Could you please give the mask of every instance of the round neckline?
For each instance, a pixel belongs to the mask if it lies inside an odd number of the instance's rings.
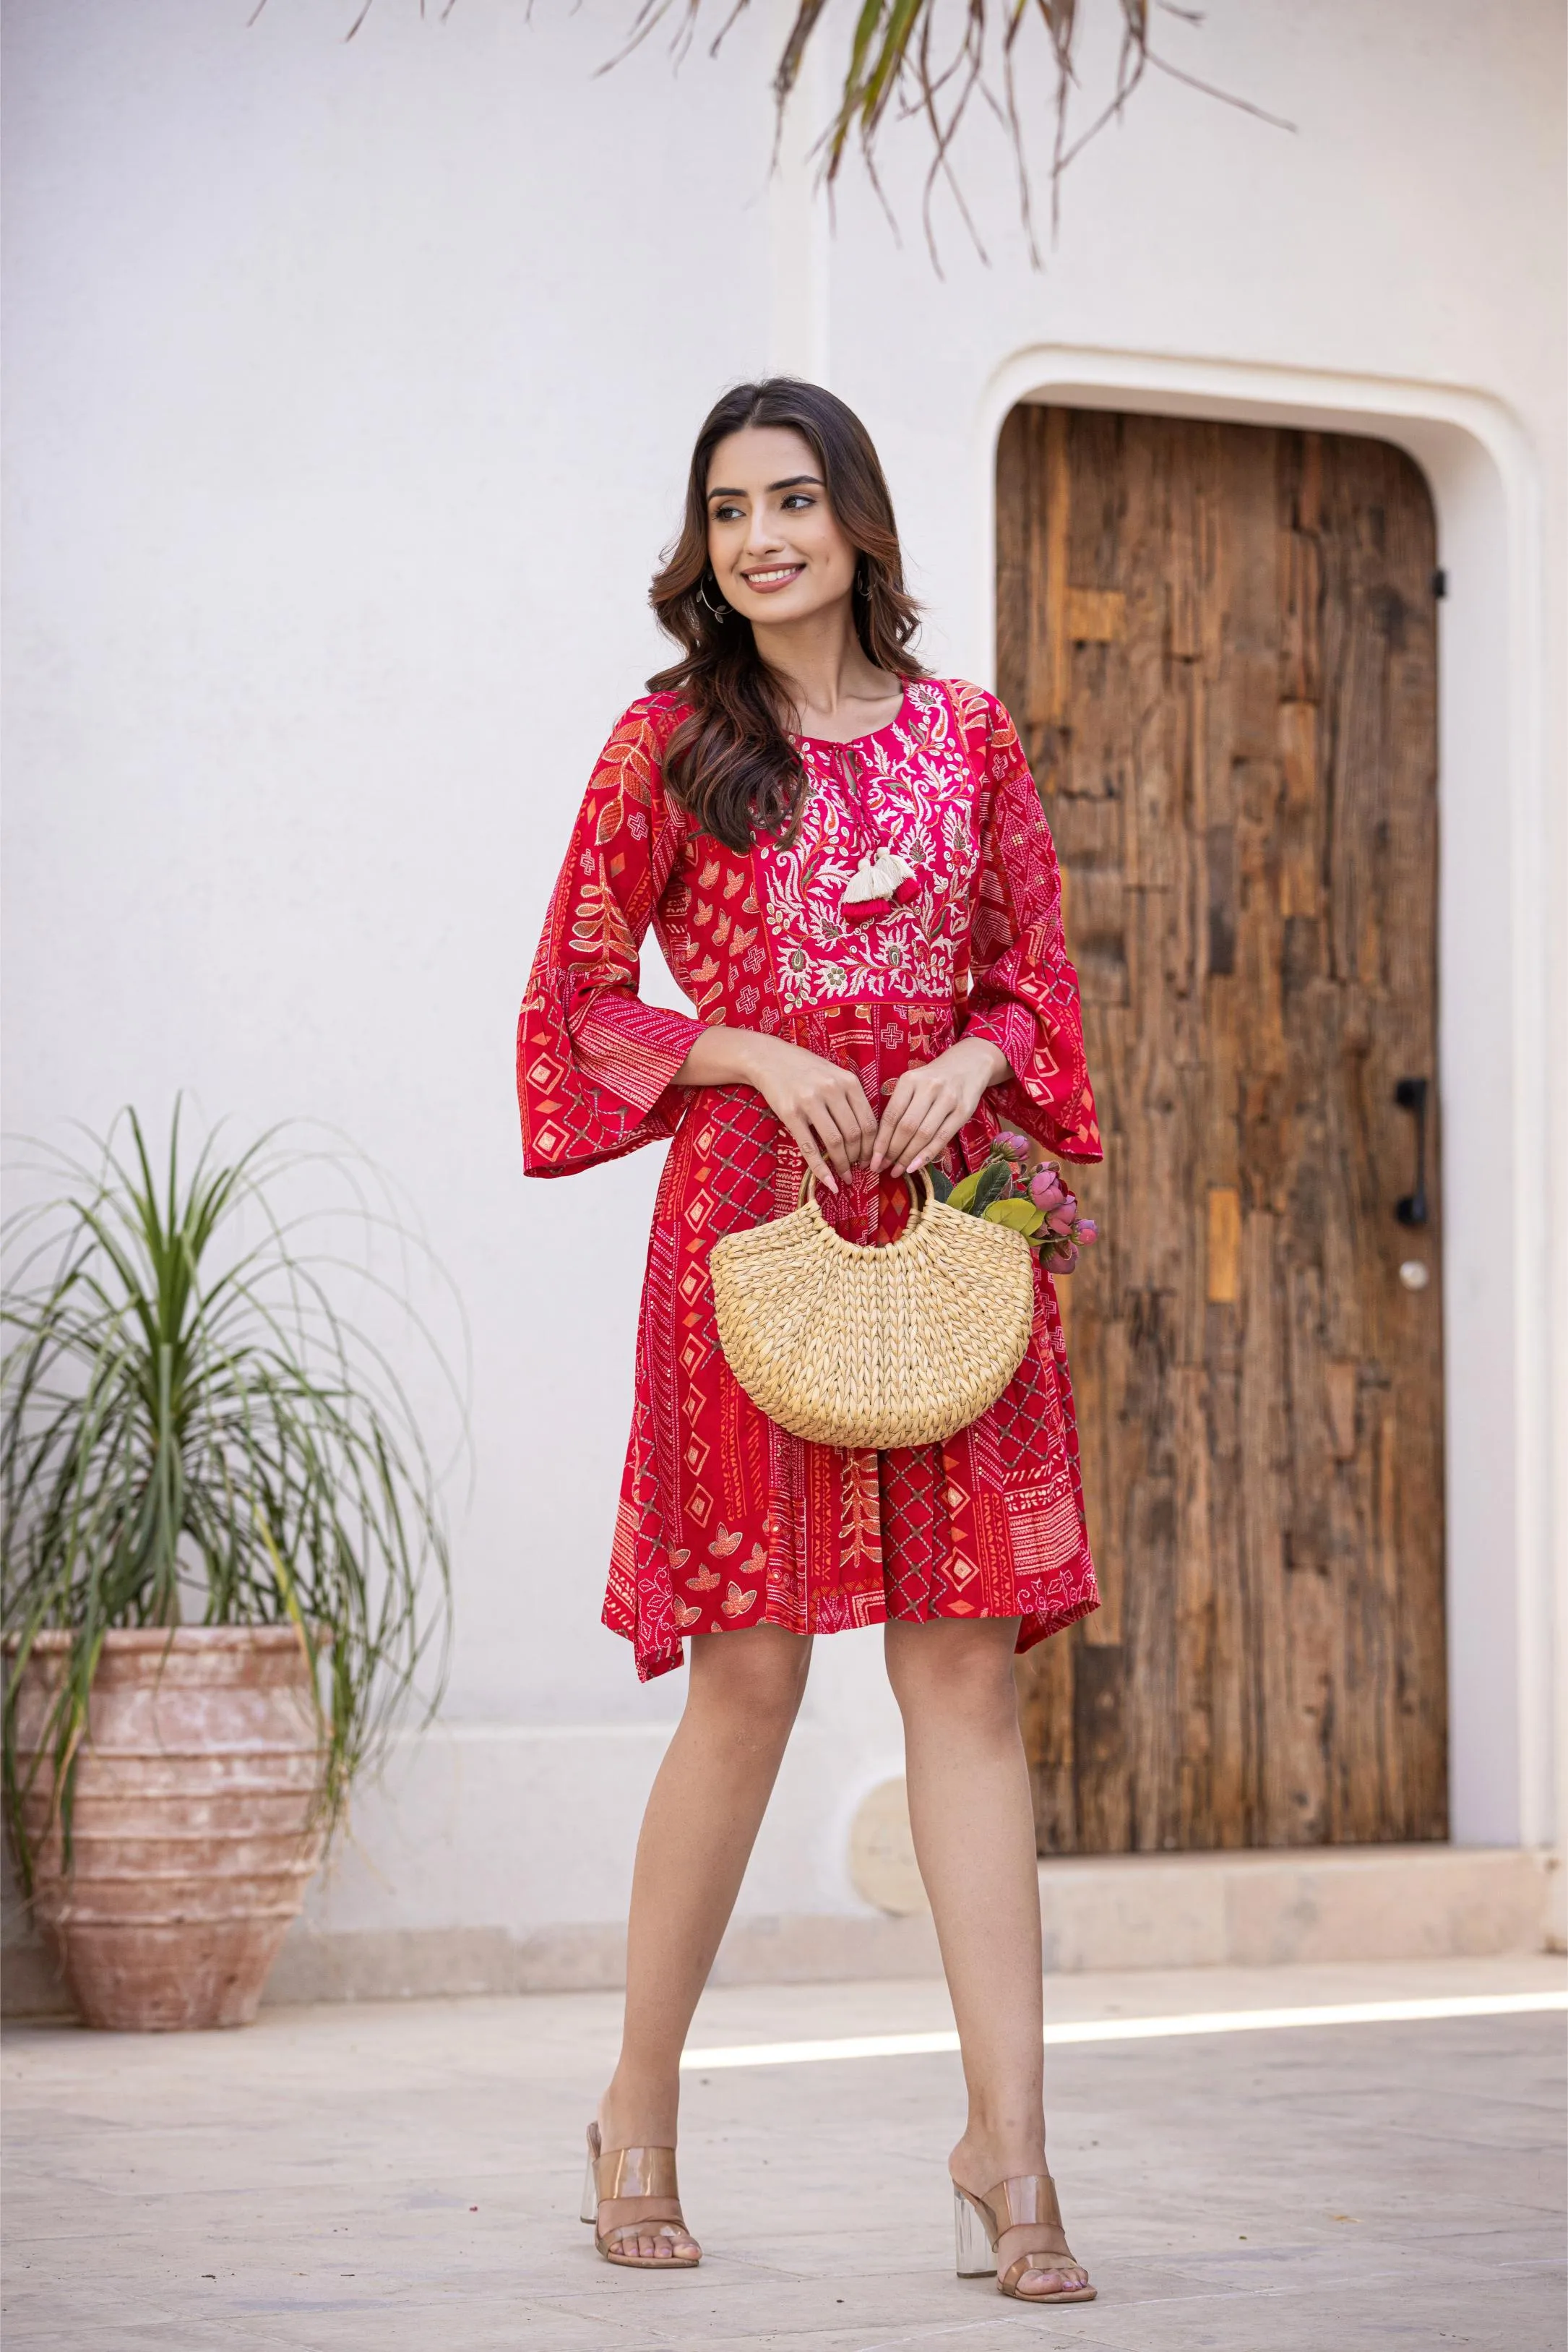
[[[792,740],[800,744],[832,750],[852,749],[858,745],[874,741],[896,730],[906,718],[911,703],[910,681],[906,678],[901,681],[903,689],[899,707],[892,719],[880,727],[847,739],[821,738],[803,733],[795,735]]]

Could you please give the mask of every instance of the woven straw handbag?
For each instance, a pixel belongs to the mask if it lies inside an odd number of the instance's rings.
[[[861,1247],[835,1234],[822,1216],[808,1169],[796,1209],[780,1218],[716,1242],[710,1261],[720,1344],[738,1383],[765,1413],[800,1439],[868,1450],[936,1444],[969,1423],[995,1402],[1015,1374],[1028,1345],[1035,1307],[1031,1254],[1021,1233],[938,1202],[927,1174],[911,1185],[912,1216],[896,1242]]]

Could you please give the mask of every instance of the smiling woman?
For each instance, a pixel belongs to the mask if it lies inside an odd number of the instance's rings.
[[[670,787],[714,837],[742,852],[750,846],[755,824],[785,827],[796,814],[804,781],[788,730],[836,740],[864,733],[896,717],[905,680],[925,675],[908,649],[917,627],[917,610],[904,590],[901,551],[890,497],[872,440],[852,411],[817,386],[779,380],[739,387],[714,406],[694,449],[680,536],[650,593],[661,625],[683,646],[683,658],[650,680],[650,687],[688,698],[692,712],[672,734],[664,768]],[[812,687],[828,674],[800,652],[837,642],[846,614],[852,619],[841,675],[834,667],[828,709],[812,704]]]
[[[843,1239],[865,1246],[894,1240],[906,1213],[904,1174],[938,1164],[950,1180],[984,1167],[997,1135],[1079,1160],[1100,1155],[1050,833],[1011,720],[994,698],[964,682],[930,679],[908,650],[915,628],[887,487],[864,426],[828,392],[779,379],[726,395],[697,437],[681,534],[651,593],[682,654],[619,722],[590,783],[521,1011],[517,1067],[528,1172],[555,1176],[673,1136],[656,1204],[638,1343],[636,1397],[604,1614],[650,1676],[691,1661],[687,1705],[649,1799],[633,1882],[622,2055],[591,2131],[584,2213],[607,2260],[666,2269],[699,2260],[676,2195],[674,2147],[681,2050],[771,1791],[804,1685],[813,1634],[881,1623],[905,1732],[912,1831],[938,1927],[972,2097],[968,2127],[951,2158],[961,2271],[998,2271],[1001,2292],[1032,2301],[1085,2301],[1094,2291],[1068,2249],[1045,2160],[1041,2101],[1041,1948],[1032,1821],[1011,1658],[1098,1605],[1082,1510],[1066,1349],[1050,1275],[1035,1269],[1032,1328],[1019,1371],[993,1404],[944,1444],[862,1450],[809,1442],[768,1418],[737,1381],[719,1346],[709,1258],[715,1244],[792,1209],[809,1169]],[[638,949],[650,923],[694,1011],[687,1018],[641,1003]]]

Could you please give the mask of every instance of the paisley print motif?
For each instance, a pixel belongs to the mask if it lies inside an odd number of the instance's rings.
[[[801,1171],[798,1150],[753,1088],[673,1086],[693,1040],[716,1021],[782,1035],[854,1071],[876,1110],[901,1075],[967,1034],[996,1043],[1011,1068],[947,1152],[952,1173],[979,1163],[999,1125],[1020,1129],[1067,1159],[1100,1158],[1073,969],[1062,946],[1057,862],[1012,721],[993,698],[960,682],[911,681],[895,720],[850,745],[800,741],[808,788],[796,833],[737,854],[699,832],[663,789],[662,752],[684,709],[668,695],[634,703],[616,729],[589,783],[518,1019],[517,1073],[526,1173],[558,1176],[674,1137],[658,1191],[640,1317],[633,1412],[603,1618],[632,1641],[644,1678],[681,1664],[685,1635],[768,1621],[803,1634],[898,1617],[1017,1615],[1021,1649],[1098,1605],[1082,1510],[1071,1384],[1051,1282],[1038,1274],[1035,1330],[1019,1374],[988,1412],[942,1447],[869,1454],[804,1444],[765,1418],[735,1382],[718,1348],[706,1258],[715,1240],[792,1207]],[[904,1185],[857,1172],[826,1210],[842,1233],[862,1242],[893,1238],[906,1213]],[[860,924],[843,919],[842,892],[870,849],[882,845],[916,869],[914,896]],[[644,1005],[636,992],[639,948],[651,925],[693,1013]]]

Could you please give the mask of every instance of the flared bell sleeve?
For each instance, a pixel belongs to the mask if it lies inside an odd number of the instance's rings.
[[[1066,1160],[1100,1160],[1103,1151],[1085,1056],[1078,979],[1062,939],[1061,876],[1050,831],[1013,720],[995,697],[976,693],[963,714],[974,757],[983,765],[980,875],[971,933],[971,986],[960,1034],[994,1043],[1005,1055],[1014,1075],[988,1091],[987,1099],[1004,1128],[1017,1128]]]
[[[658,704],[634,704],[619,722],[593,770],[552,898],[519,1014],[517,1040],[517,1079],[526,1174],[545,1177],[574,1172],[674,1135],[688,1097],[670,1082],[705,1026],[699,1019],[643,1003],[638,994],[641,945],[682,845],[682,820],[663,790]]]

